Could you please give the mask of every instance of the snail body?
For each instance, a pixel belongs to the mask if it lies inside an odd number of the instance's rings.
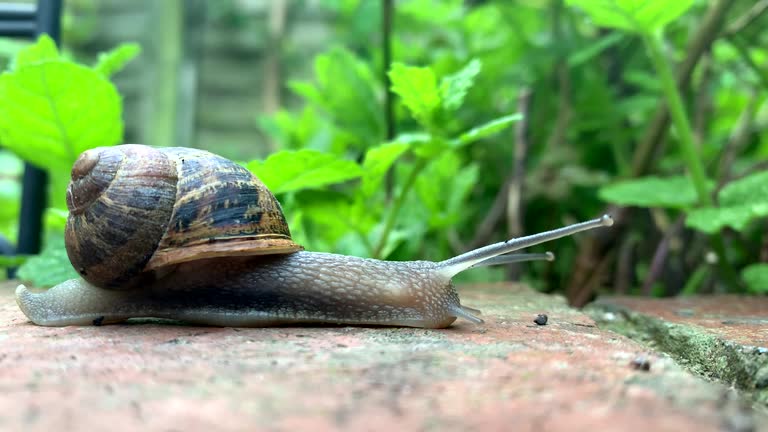
[[[16,300],[23,313],[35,324],[48,326],[99,325],[139,317],[166,318],[199,324],[225,326],[266,326],[295,323],[328,323],[445,328],[460,317],[481,324],[478,311],[462,305],[451,280],[457,273],[472,267],[538,259],[554,259],[551,254],[508,254],[519,249],[589,229],[613,224],[609,216],[547,232],[486,246],[444,261],[387,261],[308,251],[293,242],[279,203],[263,184],[248,171],[233,162],[204,151],[184,148],[156,148],[139,145],[126,145],[88,150],[75,163],[66,198],[70,212],[65,239],[70,261],[83,278],[69,280],[38,294],[21,285],[16,290]]]

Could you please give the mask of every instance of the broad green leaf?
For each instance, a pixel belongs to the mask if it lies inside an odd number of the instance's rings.
[[[454,225],[462,220],[462,216],[467,216],[466,211],[468,207],[466,200],[476,183],[479,176],[479,168],[476,163],[462,167],[461,161],[455,152],[447,152],[427,167],[422,175],[417,179],[416,188],[420,199],[429,211],[428,218],[429,228],[442,228]]]
[[[283,151],[272,154],[264,161],[252,161],[247,164],[247,168],[257,175],[270,189],[274,193],[282,193],[307,189],[321,188],[326,186],[360,177],[363,171],[358,164],[353,161],[342,159],[334,155],[313,150],[305,149],[297,151]]]
[[[423,125],[429,125],[433,113],[440,104],[441,100],[436,78],[432,69],[427,67],[418,67],[410,66],[400,63],[394,63],[389,72],[389,76],[392,84],[391,88],[402,100],[402,101],[411,112],[414,118]]]
[[[686,225],[708,233],[714,233],[727,226],[740,231],[746,228],[750,222],[757,218],[768,216],[768,172],[760,172],[732,182],[725,186],[718,195],[719,208],[707,208],[695,209],[690,212],[686,220]]]
[[[513,123],[522,119],[524,115],[517,113],[498,118],[476,127],[460,135],[455,145],[460,147],[497,133],[506,128]]]
[[[21,183],[19,179],[0,176],[0,224],[17,220],[20,206],[21,192]]]
[[[444,139],[438,137],[434,137],[429,140],[419,144],[413,148],[413,153],[420,158],[425,159],[432,159],[437,157],[447,149],[450,148],[450,143]]]
[[[80,153],[90,148],[118,144],[122,139],[123,125],[121,117],[121,102],[119,94],[112,83],[91,69],[63,60],[48,60],[20,66],[13,71],[0,74],[0,143],[23,159],[43,168],[68,171]]]
[[[64,281],[79,277],[69,261],[64,244],[64,239],[62,235],[50,237],[42,251],[39,255],[29,257],[18,269],[17,277],[22,280],[30,282],[35,287],[50,287]]]
[[[761,263],[750,265],[743,269],[741,275],[746,284],[749,291],[758,294],[764,294],[768,293],[768,264]]]
[[[54,207],[50,207],[45,210],[44,217],[45,225],[48,229],[63,232],[65,228],[69,213],[67,209],[58,208]]]
[[[95,70],[105,76],[108,77],[118,72],[124,68],[124,66],[141,53],[141,47],[135,43],[125,43],[107,52],[100,53],[98,58],[97,63],[94,67]]]
[[[371,196],[379,188],[386,173],[395,161],[405,152],[410,148],[410,143],[396,141],[369,149],[366,154],[363,164],[363,174],[361,190],[365,196]]]
[[[377,95],[378,83],[367,64],[361,61],[348,51],[340,48],[333,48],[315,59],[315,83],[300,81],[291,81],[288,86],[295,92],[330,115],[335,125],[355,136],[360,146],[365,147],[377,144],[385,138],[385,124],[380,99]]]
[[[746,204],[755,204],[768,203],[768,172],[764,171],[750,175],[729,183],[719,192],[718,197],[719,205],[723,207],[743,205]]]
[[[711,207],[694,209],[690,211],[686,219],[686,226],[711,234],[718,232],[724,227],[729,226],[739,231],[743,230],[754,218],[760,215],[768,215],[768,202],[754,206],[749,205],[717,208],[711,208]]]
[[[11,71],[27,65],[46,60],[55,60],[60,58],[60,55],[55,43],[51,37],[46,34],[42,34],[34,44],[30,45],[19,52],[14,59],[12,64]]]
[[[626,35],[619,32],[611,32],[585,47],[574,52],[569,55],[567,60],[570,67],[576,67],[588,62],[608,48],[623,40]]]
[[[616,28],[629,31],[649,34],[662,28],[672,21],[683,15],[694,4],[693,0],[670,1],[666,0],[567,0],[567,4],[578,7],[588,14],[597,25],[612,28]]]
[[[462,69],[456,73],[445,77],[441,80],[440,91],[443,103],[443,107],[447,110],[453,110],[457,109],[461,106],[468,91],[472,86],[476,77],[481,70],[482,63],[478,59],[473,59]]]
[[[622,181],[604,186],[599,190],[598,195],[604,201],[620,205],[644,207],[685,208],[692,206],[698,201],[695,189],[689,179],[684,176],[676,176],[663,178],[652,176]]]
[[[288,81],[288,87],[295,93],[303,97],[308,101],[322,107],[322,106],[326,105],[325,99],[322,93],[316,86],[309,82],[294,80]]]
[[[8,255],[0,255],[0,269],[5,268],[13,267],[17,267],[23,264],[28,258],[28,256],[22,255],[6,256]]]

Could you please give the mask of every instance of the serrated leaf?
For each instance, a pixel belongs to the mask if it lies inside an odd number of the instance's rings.
[[[758,218],[768,216],[768,172],[760,172],[732,182],[725,186],[718,195],[719,208],[704,208],[692,210],[686,220],[686,225],[708,233],[714,233],[728,226],[740,231],[744,230],[750,222]]]
[[[758,294],[764,294],[768,293],[768,264],[759,263],[761,264],[755,264],[745,267],[742,271],[741,275],[747,286],[747,288],[750,292]]]
[[[567,0],[568,5],[578,7],[588,14],[596,25],[635,32],[649,34],[662,28],[672,21],[683,15],[694,4],[693,0],[668,1],[664,0]]]
[[[30,257],[19,267],[17,275],[19,279],[30,282],[34,287],[50,287],[67,280],[79,277],[69,261],[64,244],[64,240],[63,236],[53,236],[47,241],[45,246],[40,254],[35,256]]]
[[[456,73],[445,77],[441,81],[440,90],[443,103],[443,107],[447,110],[453,110],[457,109],[461,106],[468,91],[472,86],[476,77],[481,70],[482,65],[479,60],[473,59],[462,69]]]
[[[429,124],[433,113],[440,104],[441,100],[435,74],[431,68],[410,66],[400,63],[394,63],[389,72],[389,76],[392,84],[391,89],[401,98],[403,103],[410,111],[413,117],[420,123],[425,126]]]
[[[340,48],[334,48],[315,58],[315,74],[316,84],[303,81],[292,81],[289,85],[291,89],[330,115],[335,125],[355,136],[361,147],[365,147],[380,143],[384,137],[385,126],[383,112],[377,90],[378,81],[374,78],[369,66],[348,51]]]
[[[366,196],[371,196],[380,186],[386,173],[395,161],[410,148],[410,144],[406,142],[396,141],[369,149],[366,154],[363,164],[364,175],[363,173],[361,192]]]
[[[455,144],[459,147],[465,145],[469,144],[480,139],[490,136],[499,132],[506,128],[513,123],[522,119],[523,115],[518,113],[509,115],[495,119],[461,134]]]
[[[683,176],[668,177],[664,178],[652,176],[622,181],[601,187],[598,193],[599,198],[604,201],[620,205],[644,207],[687,208],[693,206],[698,200],[694,186],[687,177]]]
[[[118,144],[122,139],[123,125],[121,117],[121,99],[114,85],[101,75],[90,69],[64,60],[48,60],[21,66],[12,72],[0,74],[0,143],[23,159],[43,168],[68,171],[80,153],[90,148]]]
[[[125,43],[107,52],[100,53],[98,58],[97,63],[94,67],[95,71],[107,77],[108,77],[122,70],[125,66],[128,63],[141,53],[141,47],[135,43]]]
[[[305,149],[297,151],[283,151],[272,154],[264,161],[252,161],[247,164],[247,168],[257,175],[270,189],[274,193],[282,193],[307,189],[321,188],[326,186],[360,177],[363,171],[359,165],[353,161],[342,159],[332,154]]]
[[[13,60],[11,70],[14,70],[27,65],[46,60],[55,60],[60,58],[60,55],[56,45],[52,38],[46,34],[42,34],[35,43],[21,50]]]

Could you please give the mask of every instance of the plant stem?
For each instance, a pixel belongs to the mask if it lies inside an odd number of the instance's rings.
[[[379,240],[373,254],[373,258],[381,258],[381,254],[393,229],[399,213],[411,188],[420,174],[427,164],[427,160],[423,158],[418,158],[410,174],[397,197],[389,213]]]
[[[716,205],[714,200],[707,189],[707,180],[703,164],[695,144],[692,130],[682,100],[680,93],[670,67],[663,54],[663,41],[661,33],[656,33],[651,35],[644,35],[644,42],[649,52],[651,59],[660,78],[673,124],[679,136],[680,149],[686,164],[690,176],[697,193],[699,204],[712,207]],[[711,244],[718,257],[718,263],[723,277],[730,286],[737,289],[741,285],[735,271],[727,261],[726,256],[725,243],[721,235],[717,234],[710,237]]]
[[[698,196],[699,203],[703,205],[714,206],[714,201],[706,188],[707,180],[703,165],[695,145],[693,134],[682,100],[671,70],[663,54],[661,35],[659,34],[645,36],[645,43],[660,79],[673,123],[679,135],[680,149]]]

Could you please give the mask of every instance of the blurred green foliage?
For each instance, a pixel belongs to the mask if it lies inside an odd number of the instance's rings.
[[[408,0],[395,3],[391,43],[393,63],[385,67],[380,2],[361,0],[323,1],[336,42],[313,60],[313,77],[286,83],[301,107],[259,117],[258,124],[280,149],[265,159],[242,162],[272,188],[282,203],[295,239],[310,249],[390,259],[440,259],[507,237],[515,220],[530,234],[596,216],[608,209],[629,209],[601,247],[584,235],[535,249],[557,251],[557,261],[525,264],[524,278],[543,290],[565,292],[576,303],[581,288],[589,294],[625,284],[631,292],[670,294],[725,290],[764,293],[768,290],[764,229],[768,208],[764,163],[768,150],[767,62],[768,20],[756,3],[747,0],[666,2],[661,0],[537,0],[517,1]],[[14,151],[29,161],[42,151],[57,159],[55,171],[68,173],[73,155],[92,144],[88,135],[79,140],[76,111],[102,126],[105,142],[120,142],[119,102],[105,77],[132,58],[134,47],[120,48],[91,68],[69,63],[41,47],[26,52],[0,79],[0,89],[16,90],[25,54],[54,64],[23,66],[47,71],[60,66],[90,83],[87,91],[106,108],[98,111],[48,97],[49,106],[61,107],[65,122],[50,130],[53,141],[72,136],[61,149],[27,151],[18,146]],[[14,102],[27,100],[40,125],[18,114],[19,143],[50,127],[50,111],[33,98],[11,94]],[[503,269],[482,268],[466,274],[465,279],[496,280],[507,277]],[[509,205],[510,184],[522,193],[521,212]],[[394,136],[388,136],[387,93],[393,96]],[[16,221],[0,212],[0,232],[11,232]],[[0,175],[0,201],[18,197],[18,190],[5,189]],[[3,132],[0,124],[0,145],[12,149],[15,135]],[[712,36],[712,47],[696,51],[701,34]],[[693,73],[681,81],[681,64],[694,63]],[[668,107],[672,120],[657,126],[657,116]],[[0,97],[0,112],[16,113],[6,100]],[[723,268],[716,270],[711,263],[712,250]],[[516,178],[516,160],[526,172]],[[740,279],[727,279],[728,269]]]
[[[123,130],[122,113],[122,102],[117,90],[108,78],[139,53],[139,47],[134,44],[126,44],[102,55],[94,67],[84,66],[62,55],[50,37],[43,35],[33,44],[27,45],[17,51],[6,71],[0,74],[0,144],[5,150],[0,156],[0,165],[3,174],[0,179],[0,233],[13,240],[18,219],[20,192],[21,159],[48,171],[50,180],[50,206],[45,216],[45,225],[48,231],[45,247],[41,255],[25,261],[18,274],[40,286],[45,286],[76,275],[69,264],[63,246],[63,230],[66,217],[65,192],[71,167],[79,154],[90,148],[121,143]],[[0,267],[19,265],[19,259],[0,261]]]

